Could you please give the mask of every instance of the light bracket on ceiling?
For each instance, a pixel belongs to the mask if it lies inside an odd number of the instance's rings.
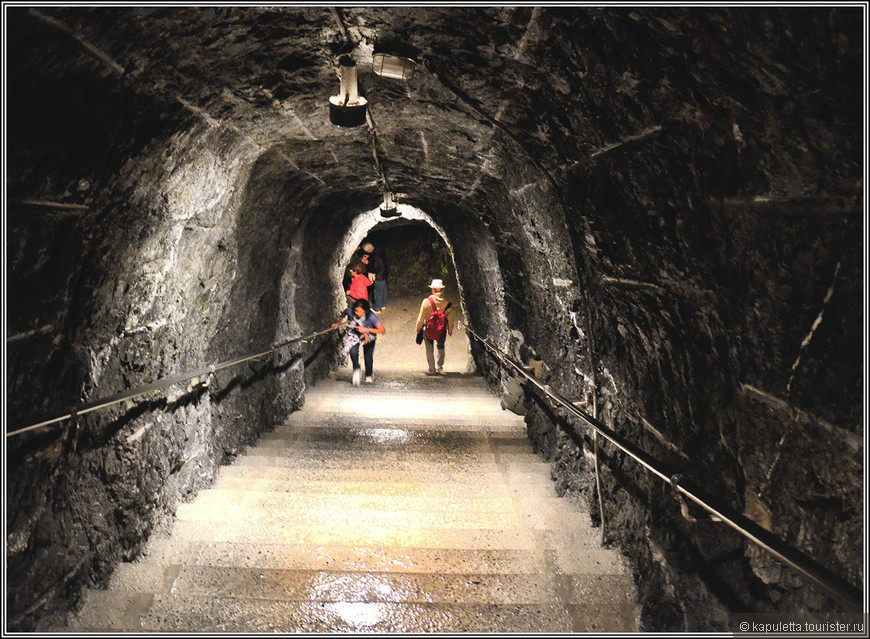
[[[392,193],[388,191],[385,191],[384,196],[384,200],[380,209],[380,215],[385,218],[399,217],[401,215],[396,204],[392,199]]]
[[[329,98],[330,108],[330,122],[335,125],[345,127],[355,127],[366,123],[367,100],[358,94],[357,75],[357,64],[350,55],[344,55],[339,58],[340,94]]]

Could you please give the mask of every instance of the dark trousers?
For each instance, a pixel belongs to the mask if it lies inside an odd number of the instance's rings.
[[[363,351],[365,370],[365,376],[368,377],[372,375],[373,371],[373,352],[375,345],[374,339],[368,343],[363,345]],[[359,352],[360,344],[356,343],[349,351],[350,358],[354,369],[360,368],[359,359]]]
[[[387,305],[387,281],[384,279],[377,279],[374,284],[374,288],[372,302],[372,310],[380,311],[384,307]]]

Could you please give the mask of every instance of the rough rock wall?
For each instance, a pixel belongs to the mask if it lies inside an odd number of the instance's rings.
[[[124,163],[130,157],[152,157],[157,165],[172,148],[166,132],[191,121],[182,110],[131,95],[117,78],[105,76],[99,66],[70,39],[49,38],[31,66],[18,66],[26,58],[12,57],[10,80],[16,87],[25,81],[31,90],[15,93],[8,115],[19,125],[10,127],[9,226],[19,251],[8,263],[11,307],[7,316],[10,333],[49,325],[48,331],[10,345],[6,360],[9,383],[6,429],[11,430],[45,413],[71,407],[96,392],[119,391],[127,380],[157,379],[169,361],[170,341],[179,338],[146,314],[148,288],[162,285],[162,248],[154,248],[166,235],[154,221],[160,216],[147,197],[136,200],[137,178],[149,177],[149,168]],[[178,479],[185,453],[174,440],[178,421],[202,411],[195,398],[175,406],[174,416],[158,414],[151,434],[143,438],[139,418],[150,402],[77,420],[75,428],[23,435],[7,441],[7,548],[9,629],[22,628],[74,592],[93,575],[104,578],[119,557],[129,555],[181,487],[162,490],[163,478]],[[141,249],[137,272],[127,272],[128,247]],[[156,368],[143,369],[142,354],[160,350]],[[151,331],[162,332],[163,347],[150,343]],[[133,178],[112,180],[125,169]],[[14,30],[13,39],[28,36]]]
[[[292,206],[279,198],[294,194],[289,188],[274,188],[268,160],[251,165],[250,147],[226,132],[200,126],[131,158],[103,192],[110,194],[92,204],[111,223],[95,224],[74,251],[46,257],[75,265],[68,280],[41,282],[44,292],[64,299],[68,309],[64,330],[50,346],[45,359],[57,359],[65,368],[47,371],[23,349],[9,357],[14,372],[29,381],[33,396],[46,398],[44,405],[55,410],[269,348],[277,339],[278,313],[283,271],[293,269],[284,244],[298,222]],[[273,360],[251,362],[218,372],[206,386],[186,382],[61,424],[61,429],[18,436],[9,444],[11,465],[8,472],[10,624],[21,629],[74,600],[82,584],[105,581],[118,560],[133,558],[153,528],[183,500],[211,482],[218,468],[301,402],[303,348],[296,348]],[[11,415],[35,418],[29,394],[20,394],[12,403]],[[35,309],[21,306],[22,317],[35,315]],[[47,272],[58,272],[59,264],[50,264]]]
[[[603,422],[851,582],[862,584],[861,280],[860,119],[857,74],[861,38],[845,12],[656,12],[613,11],[552,28],[552,55],[571,56],[585,70],[580,111],[609,113],[584,155],[555,145],[565,157],[565,192],[582,293],[571,302],[577,322],[570,338],[541,342],[542,323],[533,315],[516,316],[517,325],[539,354],[565,347],[564,369],[575,365],[577,376],[551,374],[565,394],[584,402]],[[668,487],[604,445],[604,507],[609,539],[627,549],[636,564],[647,627],[692,630],[728,629],[728,610],[834,610],[843,605],[720,524],[684,521]],[[556,477],[566,489],[586,492],[596,512],[587,439],[581,446],[552,428],[561,418],[533,400],[529,417],[530,433],[538,448],[557,462]],[[579,42],[599,42],[603,51],[577,50]]]

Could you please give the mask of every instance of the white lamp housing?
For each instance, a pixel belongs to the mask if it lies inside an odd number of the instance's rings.
[[[349,56],[344,55],[339,60],[340,94],[329,98],[330,106],[330,122],[336,125],[346,127],[360,126],[366,122],[366,111],[367,99],[358,95],[357,74],[357,66],[355,61]]]
[[[409,58],[391,54],[383,53],[376,53],[372,55],[372,66],[374,73],[380,76],[385,77],[408,81],[413,75],[416,68],[416,62]]]

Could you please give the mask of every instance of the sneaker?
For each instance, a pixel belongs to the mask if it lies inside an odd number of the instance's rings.
[[[430,376],[434,376],[438,375],[438,372],[436,371],[427,371],[426,370],[425,375]]]
[[[368,376],[365,378],[365,382],[368,383],[373,383],[373,376]]]
[[[441,373],[444,371],[443,366],[439,366],[438,368],[437,366],[436,372],[440,374]]]
[[[358,369],[354,369],[352,379],[352,385],[356,387],[360,386],[361,379],[362,373],[361,369],[357,368]]]

